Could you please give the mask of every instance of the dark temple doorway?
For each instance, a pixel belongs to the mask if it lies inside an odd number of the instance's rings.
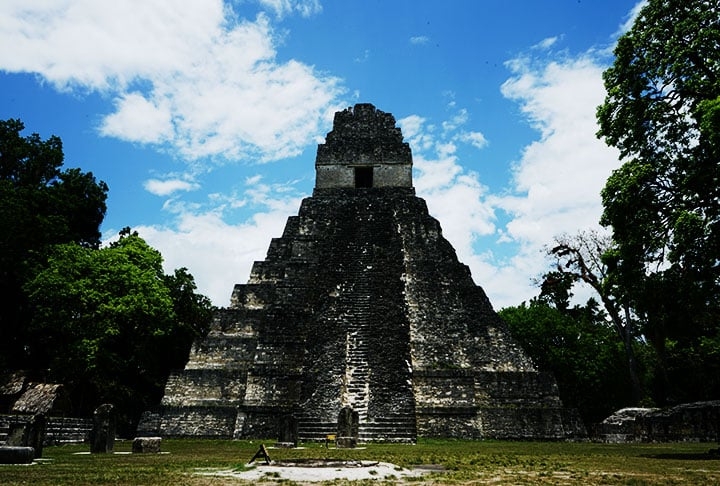
[[[373,167],[355,167],[355,188],[373,188]]]

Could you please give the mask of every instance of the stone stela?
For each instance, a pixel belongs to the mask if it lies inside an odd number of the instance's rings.
[[[473,282],[469,268],[458,261],[455,251],[442,234],[439,222],[429,215],[425,201],[416,196],[412,181],[412,154],[392,116],[368,104],[359,104],[335,114],[333,128],[317,151],[314,195],[303,200],[296,216],[289,217],[282,235],[271,240],[265,260],[254,263],[248,282],[234,286],[230,306],[216,312],[209,336],[195,343],[185,369],[172,374],[167,383],[159,423],[159,435],[166,437],[259,438],[276,437],[284,442],[323,441],[329,436],[350,437],[359,441],[415,442],[418,436],[431,437],[531,439],[567,439],[586,435],[577,413],[562,406],[553,376],[537,370],[493,309],[483,289]]]

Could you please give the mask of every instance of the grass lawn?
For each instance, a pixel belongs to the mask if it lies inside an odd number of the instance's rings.
[[[720,458],[708,456],[709,449],[718,448],[718,444],[698,443],[645,444],[619,445],[587,443],[422,440],[416,445],[392,445],[370,444],[360,449],[327,449],[318,444],[305,444],[303,449],[268,449],[272,460],[303,458],[351,459],[389,462],[408,468],[418,465],[442,465],[445,471],[434,472],[419,479],[406,479],[405,484],[531,484],[720,485]],[[88,445],[70,445],[45,448],[42,461],[32,465],[0,465],[0,485],[171,485],[175,486],[202,485],[250,484],[235,479],[201,476],[194,474],[200,471],[242,468],[258,449],[261,441],[164,440],[162,446],[163,454],[128,454],[132,443],[119,441],[115,447],[115,454],[88,455]],[[393,484],[393,481],[373,480],[363,484]],[[340,480],[324,484],[350,484]],[[265,441],[268,447],[275,441]]]

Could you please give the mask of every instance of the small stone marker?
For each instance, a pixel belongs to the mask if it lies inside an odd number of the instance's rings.
[[[354,448],[357,446],[357,442],[359,435],[359,413],[348,406],[346,406],[340,410],[338,417],[338,430],[336,442],[336,448]]]
[[[345,406],[340,411],[338,415],[337,430],[337,437],[358,437],[359,433],[359,413],[351,408],[350,406]]]
[[[248,463],[249,464],[253,463],[256,459],[261,458],[265,460],[266,465],[270,465],[271,464],[271,460],[264,445],[265,444],[261,444],[260,448]]]
[[[23,445],[33,447],[35,452],[35,458],[42,458],[43,445],[45,440],[46,430],[46,418],[44,414],[40,413],[34,415],[27,425],[27,442]]]
[[[91,453],[112,453],[114,444],[116,427],[114,408],[113,404],[103,404],[96,409],[93,416],[93,428],[90,434],[90,443]]]
[[[160,449],[162,438],[160,437],[138,437],[133,440],[132,447],[132,453],[160,453]]]
[[[275,444],[275,447],[280,448],[292,448],[297,447],[298,439],[298,421],[296,417],[292,415],[284,415],[279,422],[278,431],[278,440]]]

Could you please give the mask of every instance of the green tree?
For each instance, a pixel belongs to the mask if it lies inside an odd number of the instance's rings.
[[[21,136],[25,126],[20,120],[0,121],[0,292],[6,304],[0,307],[0,369],[10,366],[17,368],[30,366],[25,351],[28,345],[26,332],[29,314],[22,287],[42,266],[51,247],[56,244],[74,242],[87,248],[96,248],[100,241],[99,228],[106,212],[107,185],[103,182],[97,182],[92,173],[85,173],[77,169],[61,170],[64,158],[61,140],[54,136],[44,141],[36,134]]]
[[[209,300],[194,293],[195,285],[192,276],[183,268],[171,276],[163,275],[161,254],[136,234],[124,229],[118,241],[105,248],[93,249],[74,243],[57,245],[51,255],[47,267],[38,273],[25,287],[34,312],[31,329],[36,345],[31,350],[34,359],[49,370],[49,379],[62,383],[69,389],[76,414],[89,414],[99,403],[110,402],[117,406],[125,424],[134,424],[141,412],[157,405],[170,369],[184,365],[192,340],[207,330],[212,311]]]
[[[720,6],[716,0],[650,0],[640,13],[631,30],[618,40],[613,65],[603,74],[607,95],[597,114],[600,127],[598,134],[610,145],[618,148],[624,163],[608,180],[602,194],[604,209],[601,223],[612,227],[614,245],[604,256],[613,284],[619,288],[623,303],[632,309],[643,334],[654,347],[658,366],[653,393],[660,403],[706,398],[720,395],[720,378],[707,372],[718,368],[717,353],[712,347],[718,340],[720,309]],[[697,387],[682,375],[701,379],[705,386]]]
[[[577,408],[586,424],[597,423],[619,408],[626,406],[631,397],[628,375],[625,371],[624,359],[622,346],[614,336],[614,331],[595,301],[591,300],[584,306],[565,307],[565,311],[553,306],[552,299],[540,298],[534,299],[528,304],[502,309],[499,314],[508,324],[510,331],[541,370],[552,372],[557,380],[560,396],[565,406]]]
[[[643,381],[640,376],[635,349],[641,336],[638,334],[635,318],[620,287],[616,286],[604,259],[613,246],[610,238],[593,231],[581,232],[574,236],[564,235],[556,237],[554,246],[547,253],[555,258],[555,271],[545,274],[541,289],[541,296],[554,296],[552,300],[559,310],[564,311],[569,305],[570,290],[575,283],[582,283],[590,287],[599,298],[614,330],[617,338],[624,348],[629,379],[632,386],[632,399],[630,404],[637,405],[645,396]]]
[[[209,330],[214,309],[209,298],[196,292],[197,288],[193,277],[185,267],[175,270],[172,275],[163,275],[164,283],[169,291],[173,306],[173,311],[175,318],[175,325],[172,335],[166,336],[165,356],[165,365],[168,370],[183,368],[187,361],[190,348],[193,342],[198,338],[206,335]]]

